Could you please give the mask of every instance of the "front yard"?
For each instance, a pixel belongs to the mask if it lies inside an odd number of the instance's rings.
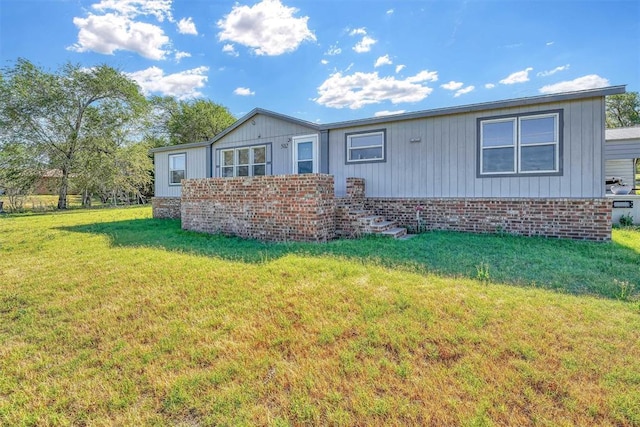
[[[640,230],[614,229],[614,241],[606,244],[504,236],[481,236],[439,232],[427,233],[406,242],[376,238],[320,244],[271,244],[183,232],[178,221],[151,219],[150,207],[0,217],[0,425],[534,425],[640,425]]]

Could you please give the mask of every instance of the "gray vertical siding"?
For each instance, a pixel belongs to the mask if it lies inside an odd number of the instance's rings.
[[[602,98],[589,98],[580,100],[439,116],[329,130],[329,173],[335,175],[336,195],[344,195],[346,177],[360,177],[366,179],[366,195],[373,197],[568,197],[575,198],[604,196],[603,181],[604,102]],[[488,177],[478,178],[476,172],[477,138],[476,122],[478,118],[512,114],[553,110],[562,109],[564,113],[562,176]],[[385,127],[387,133],[386,162],[363,164],[345,164],[345,133],[366,131]],[[409,142],[413,138],[421,138],[419,143]]]
[[[605,171],[605,177],[613,177],[622,178],[624,183],[634,185],[635,181],[635,177],[634,162],[632,159],[618,159],[614,160],[606,160]]]
[[[318,154],[319,156],[319,167],[318,169],[319,173],[328,174],[329,172],[329,167],[328,163],[329,159],[329,146],[328,131],[324,130],[320,134]]]
[[[170,154],[181,153],[186,153],[186,178],[204,178],[208,176],[207,172],[209,167],[209,157],[207,153],[209,149],[205,147],[190,148],[186,149],[177,147],[176,151],[154,152],[155,172],[155,190],[154,195],[157,197],[181,197],[181,186],[169,185],[168,159]]]
[[[629,159],[640,158],[640,141],[630,140],[628,141],[611,143],[607,142],[605,149],[606,159]]]
[[[260,114],[257,115],[217,141],[213,146],[212,155],[216,157],[219,149],[264,144],[271,144],[271,175],[293,174],[293,161],[292,157],[293,145],[291,140],[292,136],[318,134],[317,130],[298,124],[289,122]],[[218,176],[219,171],[214,167],[219,163],[219,159],[214,159],[214,165],[213,175]]]
[[[635,184],[635,176],[634,159],[640,158],[640,139],[638,136],[640,133],[640,128],[628,128],[624,129],[615,129],[607,130],[605,133],[613,139],[607,139],[604,149],[606,162],[605,165],[605,177],[621,177],[625,183],[631,184]]]

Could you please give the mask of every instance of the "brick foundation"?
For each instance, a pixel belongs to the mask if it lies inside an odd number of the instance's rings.
[[[181,201],[179,197],[152,197],[152,214],[154,218],[163,218],[180,219],[181,215],[180,210]]]
[[[448,230],[478,233],[488,233],[505,232],[511,234],[530,236],[541,236],[584,240],[607,241],[611,239],[611,217],[612,205],[609,199],[536,199],[514,198],[510,199],[446,198],[417,198],[413,199],[381,198],[365,198],[364,207],[415,232],[418,224],[416,215],[418,211],[421,225],[424,230]],[[417,211],[419,205],[422,210]]]
[[[358,208],[363,208],[364,204],[365,194],[365,180],[361,178],[346,178],[346,198],[353,207]]]
[[[247,178],[214,178],[185,180],[182,184],[181,215],[183,229],[202,232],[225,234],[268,241],[302,241],[325,242],[335,237],[335,204],[333,175],[310,174],[308,175],[266,176]]]
[[[611,239],[612,203],[610,199],[593,199],[463,198],[379,198],[365,197],[365,180],[360,178],[347,178],[346,197],[334,198],[334,178],[330,175],[314,174],[243,178],[217,178],[183,180],[182,199],[156,196],[152,200],[154,218],[182,218],[182,229],[204,232],[225,234],[268,241],[304,241],[325,242],[338,236],[357,237],[365,232],[361,218],[366,211],[383,217],[414,232],[419,228],[423,230],[447,230],[477,233],[505,233],[528,236],[541,236],[584,240],[607,241]]]
[[[350,238],[359,237],[363,232],[362,224],[358,219],[358,211],[365,210],[365,180],[360,178],[346,178],[346,197],[336,198],[335,221],[336,232],[338,236]]]

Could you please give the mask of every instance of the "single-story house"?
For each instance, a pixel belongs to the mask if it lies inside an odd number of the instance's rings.
[[[325,241],[340,235],[347,236],[399,226],[408,229],[439,229],[486,233],[496,232],[606,241],[611,237],[611,201],[605,197],[605,96],[624,93],[624,85],[604,88],[476,104],[325,124],[318,124],[257,108],[209,141],[153,149],[155,164],[155,196],[152,200],[154,216],[181,218],[183,228],[197,231],[218,232],[268,240],[302,240]]]
[[[640,182],[636,179],[638,167],[640,160],[640,126],[623,128],[607,129],[605,133],[605,179],[608,184],[605,189],[608,198],[612,199],[613,203],[612,220],[614,224],[619,222],[621,216],[628,215],[632,217],[635,224],[640,224]],[[632,186],[635,190],[629,195],[613,195],[610,189],[610,183],[619,182]]]

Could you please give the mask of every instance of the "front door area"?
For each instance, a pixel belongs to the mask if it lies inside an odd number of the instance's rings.
[[[301,136],[293,137],[293,173],[296,174],[317,173],[318,169],[318,148],[318,135],[307,135]]]

